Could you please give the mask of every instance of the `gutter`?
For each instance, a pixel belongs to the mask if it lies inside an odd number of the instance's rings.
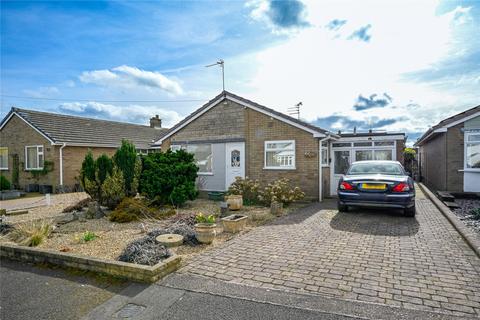
[[[322,143],[327,140],[331,138],[330,137],[329,135],[324,138],[319,140],[319,202],[322,202],[323,200],[323,187],[322,189],[323,183],[322,160]]]
[[[59,162],[60,166],[59,170],[60,172],[60,186],[63,186],[63,148],[65,148],[67,144],[64,142],[60,148],[59,151]]]

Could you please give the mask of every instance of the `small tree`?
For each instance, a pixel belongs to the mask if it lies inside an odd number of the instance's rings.
[[[112,161],[106,154],[102,154],[95,162],[96,169],[98,173],[98,179],[101,185],[102,184],[103,184],[108,175],[112,175],[113,166],[113,162]]]
[[[124,187],[125,183],[122,172],[115,166],[112,170],[112,175],[108,174],[106,178],[101,186],[101,200],[102,204],[113,210],[122,200],[125,196]]]
[[[82,165],[80,173],[80,181],[85,190],[85,179],[90,179],[88,180],[92,181],[96,179],[95,174],[96,170],[95,161],[92,153],[89,149],[82,163]]]
[[[185,201],[195,199],[198,193],[195,187],[195,181],[197,177],[198,166],[196,166],[193,154],[188,153],[184,150],[180,150],[175,152],[170,151],[150,154],[144,157],[142,174],[140,180],[140,192],[158,204],[167,204],[182,205]]]
[[[137,159],[137,155],[135,147],[133,144],[126,140],[122,140],[122,144],[120,148],[116,152],[113,158],[114,163],[119,169],[122,173],[125,181],[125,191],[128,196],[132,196],[136,193],[132,188],[132,184],[135,177],[135,167]]]

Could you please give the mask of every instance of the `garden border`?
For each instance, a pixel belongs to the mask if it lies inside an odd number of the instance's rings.
[[[95,272],[142,282],[154,282],[176,270],[180,267],[181,261],[181,257],[174,254],[170,257],[153,266],[149,266],[117,261],[108,260],[80,255],[66,253],[8,244],[0,244],[0,257],[27,262],[51,264],[66,267]]]
[[[477,239],[475,234],[465,226],[461,220],[445,205],[426,187],[423,183],[417,182],[421,189],[426,195],[453,226],[456,230],[473,250],[480,259],[480,240]]]

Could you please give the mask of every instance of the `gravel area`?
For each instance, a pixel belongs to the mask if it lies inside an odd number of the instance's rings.
[[[62,210],[67,207],[78,202],[79,201],[88,197],[87,193],[81,192],[74,193],[68,193],[51,195],[51,201],[49,207],[46,202],[45,196],[32,198],[24,198],[2,201],[0,201],[0,208],[4,208],[8,211],[13,210],[20,210],[27,209],[29,213],[20,215],[6,217],[6,221],[13,224],[21,222],[31,221],[38,219],[51,218],[62,215]]]
[[[206,215],[213,214],[219,214],[220,210],[217,202],[204,199],[199,199],[187,203],[183,208],[178,209],[177,215],[164,220],[146,219],[128,223],[120,223],[110,222],[107,217],[96,219],[80,221],[78,220],[57,226],[48,239],[39,245],[38,247],[57,251],[68,252],[107,259],[116,260],[128,243],[132,241],[143,237],[149,232],[153,230],[167,227],[180,216],[187,216],[201,212]],[[184,260],[189,260],[199,253],[204,251],[213,249],[241,234],[248,232],[257,226],[276,218],[269,213],[269,208],[257,206],[248,206],[239,211],[231,212],[250,216],[260,213],[265,213],[265,217],[261,220],[254,221],[248,218],[246,229],[237,234],[224,233],[220,220],[217,224],[217,236],[213,244],[193,246],[184,245],[171,250],[182,256]],[[50,218],[56,214],[42,214],[42,207],[38,207],[31,213],[21,216],[28,216],[33,215],[37,218]],[[76,193],[77,197],[74,201],[66,201],[54,211],[60,214],[63,208],[86,197]],[[93,232],[97,237],[93,240],[86,242],[82,240],[82,235],[87,231]],[[285,209],[285,213],[290,212],[306,204],[294,204]],[[9,241],[4,236],[0,241]],[[15,218],[20,216],[10,217]]]
[[[475,231],[480,234],[480,219],[474,219],[474,217],[471,213],[472,209],[480,208],[480,199],[462,199],[456,198],[455,201],[461,208],[453,210],[453,211],[465,224],[467,226]]]

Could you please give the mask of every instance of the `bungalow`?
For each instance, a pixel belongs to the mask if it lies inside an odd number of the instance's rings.
[[[286,115],[226,91],[224,91],[178,123],[153,144],[153,148],[176,150],[182,148],[194,154],[200,168],[198,186],[201,191],[225,191],[237,176],[258,179],[262,184],[284,177],[290,179],[294,185],[299,185],[310,199],[319,199],[336,194],[337,181],[345,172],[351,162],[359,160],[378,159],[401,160],[405,143],[405,134],[399,133],[374,132],[343,134],[336,134],[308,123]]]
[[[33,186],[42,185],[52,186],[53,191],[72,190],[78,183],[78,177],[81,164],[89,148],[96,157],[102,154],[112,155],[120,145],[122,139],[126,139],[134,143],[139,152],[146,153],[152,143],[160,138],[166,133],[167,129],[161,127],[161,119],[157,116],[150,119],[150,126],[146,126],[58,114],[49,113],[16,108],[12,108],[6,116],[0,123],[0,173],[9,179],[16,187],[28,189]]]
[[[480,192],[480,105],[443,120],[426,131],[417,141],[414,146],[419,148],[419,165],[421,181],[431,188],[438,191],[461,192]]]

